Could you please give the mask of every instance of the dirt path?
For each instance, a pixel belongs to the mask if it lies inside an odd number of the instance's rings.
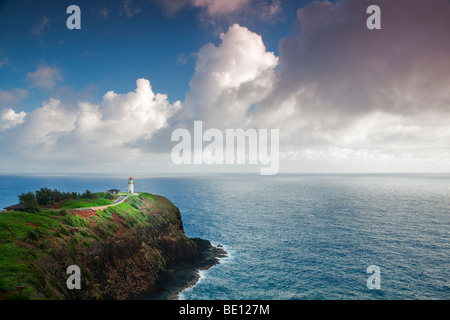
[[[99,210],[103,210],[109,207],[117,205],[122,203],[131,195],[121,195],[119,199],[112,204],[108,205],[94,207],[82,208],[77,208],[72,211],[75,211],[80,212],[87,211],[86,213],[90,211],[95,213],[95,211]],[[89,214],[87,215],[91,215],[93,214]]]

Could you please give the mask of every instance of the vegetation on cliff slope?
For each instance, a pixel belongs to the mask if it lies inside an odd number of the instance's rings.
[[[184,234],[180,213],[177,207],[164,197],[143,193],[138,196],[131,196],[123,203],[98,211],[88,210],[81,211],[62,209],[44,209],[36,213],[20,212],[0,212],[0,299],[126,299],[154,291],[160,277],[170,265],[195,259],[198,253],[195,243]],[[81,290],[67,290],[66,281],[70,275],[65,272],[69,265],[78,265],[81,270]]]

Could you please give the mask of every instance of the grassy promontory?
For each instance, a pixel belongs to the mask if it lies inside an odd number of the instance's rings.
[[[58,208],[47,207],[36,213],[18,212],[0,212],[0,299],[130,299],[142,296],[156,294],[164,285],[169,270],[181,265],[191,265],[204,260],[204,246],[198,245],[198,240],[188,238],[184,233],[180,212],[174,204],[164,197],[147,193],[129,196],[125,202],[98,210],[87,209],[83,210],[73,209],[75,203],[63,204]],[[81,289],[67,289],[66,282],[69,276],[66,269],[72,265],[77,265],[81,271]],[[111,203],[102,201],[100,205]]]

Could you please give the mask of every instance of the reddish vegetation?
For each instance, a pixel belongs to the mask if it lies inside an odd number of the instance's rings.
[[[113,212],[112,217],[115,223],[118,223],[116,224],[121,223],[119,222],[125,220],[121,218],[115,213],[114,214]]]
[[[59,203],[54,203],[56,204],[46,205],[45,208],[50,209],[59,209],[61,208],[61,204]]]
[[[28,226],[29,225],[40,228],[41,226],[41,225],[36,223],[28,222]]]
[[[88,209],[84,209],[86,210],[71,210],[70,212],[79,216],[83,218],[87,218],[98,214],[97,213],[95,210]]]
[[[62,204],[67,201],[70,200],[74,200],[72,199],[65,199],[67,200],[62,200],[56,203],[47,205],[46,204],[45,208],[50,209],[60,209]]]

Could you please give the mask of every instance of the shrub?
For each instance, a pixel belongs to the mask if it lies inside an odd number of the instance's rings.
[[[90,225],[88,221],[84,218],[80,217],[76,215],[72,215],[71,213],[67,213],[67,214],[64,219],[64,223],[73,227],[90,227]]]
[[[28,193],[19,195],[19,199],[21,203],[23,203],[25,210],[26,211],[30,213],[36,213],[40,211],[41,209],[34,194],[35,193],[29,192]]]

